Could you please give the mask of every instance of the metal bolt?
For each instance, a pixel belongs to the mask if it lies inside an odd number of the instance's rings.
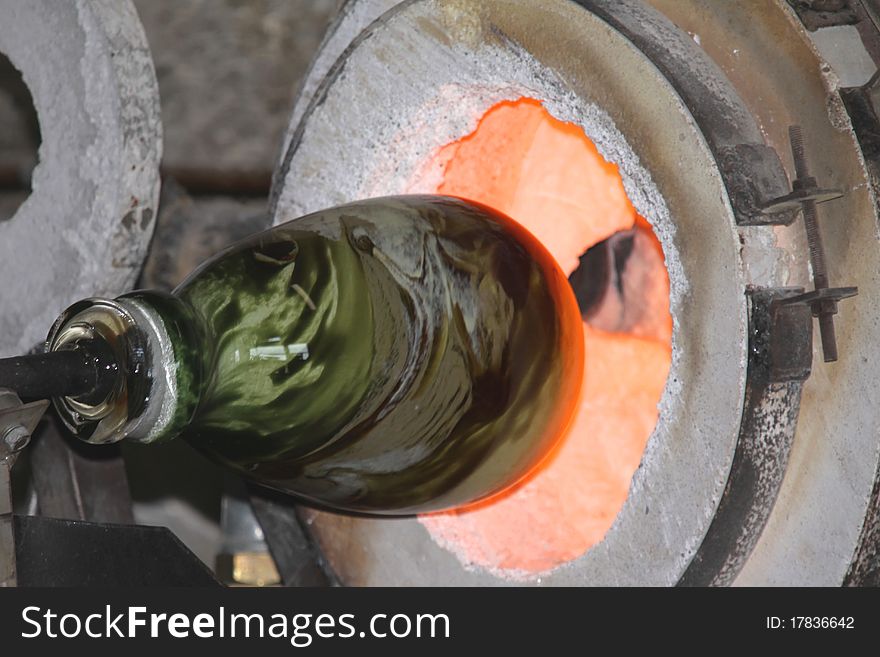
[[[827,289],[829,284],[824,248],[818,222],[818,218],[815,200],[807,199],[802,202],[802,210],[809,248],[811,266],[813,273],[814,287],[817,291]],[[838,354],[833,316],[837,313],[837,302],[832,299],[824,299],[813,308],[814,314],[818,319],[825,363],[838,360]],[[793,185],[796,191],[816,186],[816,180],[810,176],[804,148],[801,126],[794,125],[789,127],[789,132],[796,174],[797,177]]]
[[[30,433],[23,425],[14,425],[7,429],[3,436],[3,442],[10,453],[16,453],[25,447],[28,443],[30,439]]]

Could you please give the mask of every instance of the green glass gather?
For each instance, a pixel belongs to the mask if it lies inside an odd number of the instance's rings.
[[[152,403],[162,405],[149,427],[137,430],[144,443],[181,436],[204,453],[267,485],[333,508],[374,513],[423,512],[468,503],[499,492],[522,478],[551,450],[569,421],[578,398],[583,363],[580,313],[565,277],[539,243],[515,222],[488,208],[453,198],[419,196],[376,199],[320,212],[278,226],[236,244],[203,264],[170,295],[141,291],[115,300],[154,346],[150,380],[158,383]],[[83,435],[95,423],[70,417],[67,424]]]

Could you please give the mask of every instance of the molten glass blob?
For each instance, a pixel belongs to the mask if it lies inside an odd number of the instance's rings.
[[[467,566],[480,566],[500,576],[524,578],[545,572],[580,556],[603,539],[626,500],[633,476],[658,417],[657,407],[670,368],[672,320],[669,311],[669,284],[659,243],[645,220],[638,216],[626,195],[617,167],[605,160],[579,127],[556,120],[534,99],[498,103],[484,115],[473,133],[440,149],[424,171],[442,171],[441,181],[432,189],[418,189],[475,200],[506,213],[533,233],[550,251],[567,275],[578,267],[580,256],[590,247],[616,233],[635,228],[637,249],[617,287],[625,299],[628,291],[637,289],[642,302],[638,318],[613,332],[585,324],[586,372],[580,409],[558,449],[533,476],[507,492],[475,506],[421,517],[421,521],[438,543],[450,550]]]

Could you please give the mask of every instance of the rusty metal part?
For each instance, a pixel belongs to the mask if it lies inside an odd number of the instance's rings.
[[[802,288],[751,290],[749,382],[747,386],[742,428],[727,485],[708,532],[679,584],[686,586],[724,586],[732,583],[756,544],[772,510],[786,470],[799,412],[803,383],[810,375],[812,359],[812,322],[809,307],[781,303],[804,292]]]
[[[817,204],[843,196],[842,190],[821,190],[810,173],[804,149],[803,136],[800,126],[794,125],[789,127],[789,135],[796,175],[791,193],[768,202],[765,207],[769,209],[774,208],[798,206],[802,211],[815,292],[802,294],[788,300],[788,304],[804,304],[811,308],[814,316],[818,318],[825,363],[838,361],[838,354],[833,317],[838,312],[837,305],[838,301],[857,295],[857,287],[830,288],[825,252],[818,220]]]
[[[830,288],[825,252],[818,220],[817,207],[819,191],[816,181],[810,174],[806,156],[804,150],[803,135],[800,126],[794,125],[789,128],[796,178],[793,183],[794,193],[802,195],[801,202],[803,218],[808,242],[813,279],[816,293],[812,295],[801,295],[794,303],[803,303],[808,304],[819,321],[819,325],[825,362],[834,362],[838,360],[838,353],[833,316],[837,313],[837,301],[857,295],[857,288]],[[843,192],[835,194],[832,198],[839,198]]]
[[[767,201],[782,189],[786,188],[787,182],[775,149],[763,144],[735,144],[737,145],[720,147],[716,150],[720,170],[724,176],[731,202],[737,210],[737,223],[741,226],[770,226],[774,225],[787,226],[795,220],[796,216],[788,206]]]

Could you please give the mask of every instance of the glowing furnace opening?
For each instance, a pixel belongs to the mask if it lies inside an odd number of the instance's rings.
[[[672,320],[669,309],[669,283],[661,248],[648,222],[638,215],[627,197],[617,166],[606,161],[580,127],[554,119],[536,99],[500,102],[485,113],[474,132],[438,150],[419,176],[436,180],[434,192],[479,201],[508,214],[533,233],[552,253],[575,287],[585,319],[585,380],[581,408],[554,455],[530,478],[502,496],[466,509],[420,518],[436,541],[455,553],[466,565],[483,567],[498,575],[516,578],[532,577],[575,559],[602,540],[626,500],[631,481],[658,418],[657,408],[671,364]]]

